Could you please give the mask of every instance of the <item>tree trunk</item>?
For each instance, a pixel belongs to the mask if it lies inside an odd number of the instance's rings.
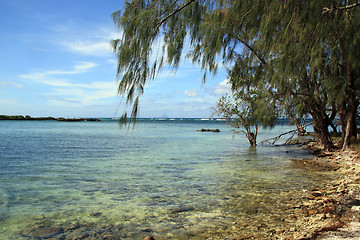
[[[256,135],[252,132],[251,132],[247,134],[247,137],[249,142],[251,146],[252,147],[256,147],[257,143],[256,142]]]
[[[333,144],[331,140],[330,134],[328,130],[328,125],[326,121],[327,118],[326,113],[318,110],[313,110],[312,112],[313,122],[313,126],[315,134],[316,140],[321,143],[324,149],[325,150],[329,150],[333,148]]]
[[[349,147],[352,135],[356,137],[356,117],[357,109],[359,104],[356,97],[356,93],[355,78],[351,65],[348,60],[348,55],[347,50],[344,43],[340,37],[339,39],[339,43],[343,57],[344,61],[343,66],[344,72],[346,73],[345,78],[346,83],[345,95],[346,97],[341,106],[342,107],[340,116],[342,124],[342,137],[341,141],[342,145],[342,150],[346,150]]]
[[[356,116],[358,104],[357,103],[355,97],[351,99],[349,99],[348,107],[344,104],[339,114],[341,119],[342,129],[342,137],[340,141],[340,145],[342,149],[342,150],[346,150],[349,146],[351,142],[351,137],[357,137],[356,130]]]
[[[252,147],[256,147],[257,145],[257,140],[258,126],[256,122],[254,125],[254,132],[251,131],[250,127],[248,128],[246,128],[247,134],[246,132],[246,137],[247,137],[249,142],[251,146]]]
[[[337,133],[337,131],[336,127],[333,122],[336,116],[337,110],[335,109],[337,109],[334,103],[332,106],[332,111],[331,115],[327,118],[327,122],[328,126],[330,126],[332,128],[334,133]]]

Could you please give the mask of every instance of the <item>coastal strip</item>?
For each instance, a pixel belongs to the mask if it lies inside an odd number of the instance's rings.
[[[354,148],[346,151],[336,150],[319,154],[313,158],[299,159],[293,159],[293,166],[308,171],[320,172],[330,174],[333,178],[319,186],[298,191],[293,191],[281,193],[278,202],[270,201],[270,203],[275,205],[280,211],[271,210],[272,214],[268,216],[264,213],[262,218],[255,219],[245,218],[240,216],[233,226],[225,229],[214,229],[211,240],[228,239],[238,240],[253,239],[314,240],[345,240],[360,239],[360,156],[359,149]],[[308,150],[319,152],[319,147],[314,141],[307,145]],[[277,219],[277,221],[271,221],[271,219]]]
[[[21,115],[8,116],[6,115],[0,115],[0,120],[19,120],[40,121],[48,120],[53,121],[73,122],[92,121],[101,121],[100,119],[94,118],[67,118],[59,117],[61,118],[47,117],[32,117],[28,115],[25,116]]]
[[[287,217],[282,220],[287,223],[282,228],[274,229],[269,229],[256,232],[250,237],[242,235],[235,236],[234,239],[297,239],[306,240],[315,239],[319,240],[342,239],[360,239],[360,155],[358,150],[354,149],[345,151],[335,150],[320,154],[312,159],[293,159],[294,166],[305,169],[309,171],[326,172],[336,172],[337,177],[318,188],[303,190],[303,193],[296,196],[289,196],[288,207],[284,212]],[[316,143],[313,143],[312,149],[317,149]]]

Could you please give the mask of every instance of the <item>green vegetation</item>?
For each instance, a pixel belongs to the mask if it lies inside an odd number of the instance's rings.
[[[257,144],[257,140],[258,128],[261,122],[264,127],[272,127],[277,119],[277,115],[273,113],[276,112],[276,106],[270,102],[268,102],[263,98],[264,102],[258,99],[262,94],[252,91],[247,91],[247,94],[234,93],[232,97],[227,95],[220,98],[216,106],[212,108],[212,115],[218,115],[225,119],[232,129],[235,134],[243,133],[247,138],[251,146],[255,147]]]
[[[4,115],[0,115],[0,120],[56,120],[56,118],[52,117],[32,117],[28,115],[25,116],[25,117],[21,115],[10,116]]]
[[[239,94],[242,99],[248,94],[248,89],[255,92],[254,100],[258,106],[270,104],[277,106],[267,111],[273,113],[274,117],[259,119],[259,123],[263,124],[282,113],[295,121],[300,122],[304,116],[311,115],[316,139],[327,149],[333,148],[333,143],[329,130],[335,117],[341,119],[342,133],[339,145],[344,149],[349,147],[351,138],[356,136],[356,117],[359,105],[360,67],[360,8],[356,1],[335,1],[331,4],[328,0],[313,1],[295,0],[272,1],[268,0],[244,0],[240,1],[222,0],[201,1],[197,0],[147,0],[133,0],[126,2],[123,10],[113,13],[114,22],[123,32],[122,39],[112,40],[113,51],[118,55],[118,76],[120,80],[118,90],[126,99],[127,104],[132,107],[130,119],[136,119],[138,112],[139,98],[143,93],[146,82],[155,78],[159,70],[166,64],[177,68],[184,53],[195,63],[200,64],[204,71],[204,81],[209,73],[216,73],[220,59],[227,68],[234,95]],[[159,53],[152,53],[154,43],[161,39],[163,46]],[[261,115],[262,108],[254,108],[254,115]],[[126,120],[128,115],[126,110],[121,119]]]
[[[92,118],[63,118],[45,117],[32,117],[28,115],[25,116],[25,117],[21,115],[10,116],[4,115],[0,115],[0,120],[36,120],[40,121],[45,120],[52,120],[69,122],[88,121],[101,121],[100,119]]]

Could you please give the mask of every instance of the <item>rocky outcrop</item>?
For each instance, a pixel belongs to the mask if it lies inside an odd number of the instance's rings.
[[[220,130],[218,129],[206,129],[202,128],[202,129],[196,131],[201,132],[220,132]]]
[[[100,119],[90,118],[60,118],[56,119],[57,121],[72,122],[90,121],[101,121]]]

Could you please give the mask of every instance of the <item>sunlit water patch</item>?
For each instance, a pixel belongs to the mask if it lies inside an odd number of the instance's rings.
[[[148,235],[155,235],[159,239],[198,239],[215,238],[218,231],[227,229],[240,221],[251,223],[278,210],[270,207],[280,200],[283,193],[309,188],[324,181],[324,175],[307,173],[293,168],[291,164],[291,158],[302,157],[308,154],[296,147],[272,146],[260,146],[251,149],[243,135],[233,138],[224,122],[187,120],[164,121],[146,120],[138,122],[135,129],[128,131],[120,129],[116,121],[89,122],[20,121],[0,121],[0,234],[3,239],[31,239],[36,238],[73,239],[102,238],[141,239]],[[289,130],[287,124],[271,130],[262,130],[260,140],[274,136],[281,132]],[[220,133],[196,132],[202,128],[220,128]]]

